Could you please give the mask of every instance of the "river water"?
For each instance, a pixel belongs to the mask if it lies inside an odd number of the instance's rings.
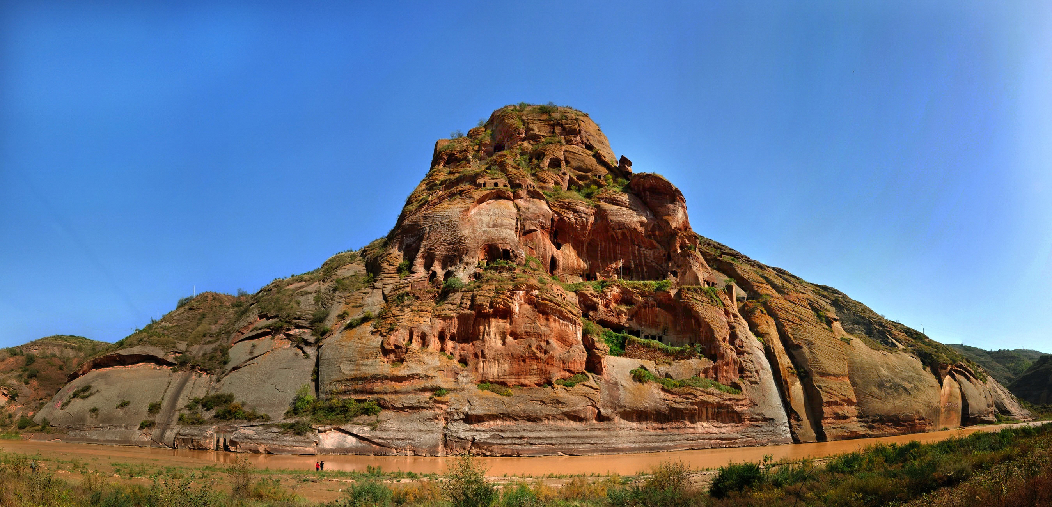
[[[934,442],[953,437],[965,436],[978,431],[995,431],[1019,425],[989,425],[925,433],[829,442],[630,454],[573,456],[505,457],[481,457],[477,459],[488,469],[487,476],[529,476],[593,474],[602,475],[616,474],[633,475],[648,471],[664,461],[680,461],[695,469],[720,467],[733,462],[758,462],[769,454],[774,460],[816,458],[856,451],[879,443]],[[348,471],[364,471],[368,466],[381,467],[386,471],[399,471],[421,473],[442,473],[455,457],[321,455],[267,455],[206,451],[84,444],[34,440],[1,440],[0,451],[36,455],[53,459],[90,461],[98,465],[111,465],[116,463],[195,467],[231,463],[238,458],[246,458],[257,468],[300,470],[313,470],[316,460],[325,460],[325,470]]]

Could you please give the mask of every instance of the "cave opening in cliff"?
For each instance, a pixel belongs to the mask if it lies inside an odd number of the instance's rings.
[[[429,277],[428,278],[429,282],[433,282],[435,281],[437,277],[437,273],[434,271],[430,271]]]
[[[493,148],[493,153],[497,153],[501,152],[505,150],[505,147],[503,143],[496,143]]]
[[[549,272],[550,274],[554,274],[557,270],[558,266],[557,260],[555,256],[552,256],[550,260],[549,267]]]

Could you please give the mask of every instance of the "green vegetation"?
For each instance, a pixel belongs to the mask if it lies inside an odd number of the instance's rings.
[[[162,403],[161,401],[157,401],[155,402],[151,402],[148,406],[148,413],[151,414],[155,414],[159,413],[160,409],[161,409]]]
[[[283,432],[290,433],[300,436],[305,435],[314,431],[313,425],[305,421],[296,421],[289,423],[280,423],[278,427],[282,428]]]
[[[397,267],[397,271],[400,278],[406,278],[410,273],[411,263],[407,260],[402,260]]]
[[[565,290],[572,292],[578,292],[584,290],[591,290],[597,292],[603,292],[607,287],[616,286],[627,287],[637,292],[646,293],[651,293],[667,291],[672,287],[673,281],[668,279],[662,280],[640,280],[604,279],[600,280],[576,282],[572,283],[563,283],[562,285]]]
[[[80,506],[152,506],[167,505],[215,507],[317,505],[296,498],[284,485],[338,479],[344,494],[337,500],[324,505],[333,507],[353,505],[594,507],[645,506],[772,507],[776,506],[859,507],[900,505],[920,507],[1048,505],[1052,497],[1052,425],[1045,427],[1026,427],[973,435],[930,444],[910,443],[872,446],[861,451],[832,457],[822,464],[812,460],[774,462],[768,457],[757,463],[736,463],[719,468],[707,490],[696,485],[695,471],[682,463],[664,462],[646,474],[633,477],[588,478],[574,475],[555,488],[542,481],[488,481],[485,468],[472,456],[458,457],[441,476],[385,471],[369,466],[364,472],[255,470],[243,459],[231,466],[194,469],[113,463],[116,481],[107,472],[105,480],[86,463],[0,453],[0,505],[18,507],[45,505]]]
[[[671,507],[699,505],[705,505],[705,496],[703,491],[692,486],[690,477],[692,470],[683,463],[673,462],[664,462],[654,469],[651,475],[639,483],[609,488],[607,494],[610,505],[619,507],[624,506],[644,506]]]
[[[475,462],[470,455],[464,455],[456,461],[447,471],[443,488],[448,496],[451,505],[455,507],[486,507],[491,505],[499,496],[494,486],[485,480],[485,469]]]
[[[117,409],[121,409],[126,407],[130,405],[130,401],[125,399],[121,399],[115,407]]]
[[[1000,506],[1044,504],[1052,497],[1052,426],[1007,429],[996,433],[977,432],[965,438],[955,438],[932,444],[909,443],[872,446],[862,451],[836,456],[820,467],[810,460],[793,462],[733,464],[719,469],[710,489],[712,506],[768,506],[775,505],[844,506],[921,505],[934,507],[968,505]]]
[[[1037,350],[1023,349],[1009,350],[1005,349],[995,350],[986,350],[961,344],[947,344],[947,346],[959,352],[968,359],[976,363],[1003,385],[1008,387],[1032,365],[1043,353]]]
[[[349,320],[346,325],[344,329],[354,329],[367,322],[374,319],[375,317],[372,312],[367,311],[358,317]]]
[[[1047,404],[1052,402],[1052,355],[1042,355],[1008,387],[1011,391],[1022,399],[1034,404]]]
[[[724,307],[723,300],[719,297],[718,290],[714,287],[710,287],[707,286],[698,288],[707,296],[709,303],[720,308]]]
[[[207,422],[203,415],[198,411],[192,411],[187,413],[180,413],[178,419],[178,423],[182,425],[201,425]]]
[[[640,292],[657,292],[668,291],[672,285],[672,281],[667,279],[662,280],[644,281],[618,280],[618,282],[622,285],[626,286]]]
[[[442,291],[445,293],[449,293],[459,291],[463,289],[466,285],[460,278],[456,277],[450,277],[443,282]]]
[[[506,386],[498,385],[500,384],[484,383],[477,384],[477,389],[485,391],[489,391],[502,396],[512,396],[513,394],[512,390]]]
[[[266,421],[270,419],[268,415],[259,413],[245,407],[243,403],[237,402],[234,395],[229,393],[216,393],[201,397],[196,397],[191,399],[184,408],[190,412],[179,414],[179,424],[197,425],[204,424],[207,420],[201,411],[212,412],[212,419],[223,421]]]
[[[92,384],[85,384],[72,392],[69,398],[62,403],[61,408],[65,409],[73,400],[78,399],[86,399],[90,397],[97,392],[91,390],[92,388]]]
[[[300,388],[289,409],[285,413],[285,417],[297,417],[304,418],[314,423],[339,425],[344,424],[362,415],[369,415],[374,416],[380,413],[381,409],[374,400],[359,401],[352,399],[342,399],[332,396],[323,400],[317,399],[310,391],[310,387],[306,385]]]
[[[700,344],[696,347],[688,345],[679,347],[668,345],[656,340],[640,338],[629,335],[627,339],[626,345],[636,345],[656,351],[669,358],[678,360],[689,359],[703,355],[700,349]]]
[[[618,356],[624,355],[625,350],[628,338],[629,339],[633,337],[625,333],[618,333],[608,329],[603,329],[600,335],[603,341],[609,348],[611,355]]]
[[[641,383],[655,382],[660,384],[666,390],[672,390],[682,388],[695,388],[715,390],[730,394],[737,395],[741,395],[741,390],[733,387],[724,385],[714,380],[697,376],[685,379],[678,380],[658,377],[644,367],[640,367],[629,371],[635,381]]]
[[[361,273],[361,274],[349,276],[335,280],[334,284],[337,291],[346,292],[354,292],[371,285],[374,281],[374,276],[370,273]]]
[[[139,426],[139,430],[142,430],[154,427],[155,425],[155,421],[153,420],[142,420]]]
[[[555,380],[554,383],[565,387],[571,388],[575,386],[580,383],[589,381],[590,377],[584,373],[578,373],[566,379]]]

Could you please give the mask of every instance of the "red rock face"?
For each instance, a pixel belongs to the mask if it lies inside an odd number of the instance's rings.
[[[451,447],[463,448],[456,435],[468,435],[487,452],[522,451],[530,446],[489,441],[489,431],[520,432],[523,439],[540,443],[546,430],[528,424],[571,425],[590,435],[595,445],[610,445],[591,428],[631,426],[640,435],[659,430],[667,436],[646,449],[718,445],[699,434],[698,425],[728,425],[716,434],[760,432],[773,441],[817,441],[926,430],[959,425],[969,398],[993,400],[950,376],[952,362],[940,362],[931,355],[938,346],[901,330],[856,303],[700,237],[691,230],[683,195],[659,175],[632,172],[627,158],[615,166],[613,152],[593,121],[571,109],[508,108],[495,112],[488,123],[462,138],[437,142],[430,173],[411,196],[377,263],[379,288],[388,302],[409,285],[415,303],[392,311],[380,327],[384,360],[422,377],[418,384],[446,381],[452,390],[461,385],[464,406],[440,409]],[[664,368],[667,379],[705,378],[743,390],[741,398],[707,391],[671,391],[631,380],[630,367]],[[589,372],[598,389],[585,401],[555,403],[577,408],[553,412],[544,385]],[[688,349],[666,349],[639,340],[627,342],[623,358],[613,358],[602,338],[581,331],[588,324]],[[527,390],[504,399],[471,391],[471,382],[495,383]],[[439,374],[417,350],[439,351],[458,365]],[[468,285],[454,292],[438,288],[450,278]],[[926,351],[929,363],[917,359],[916,350]],[[1015,406],[1008,410],[1021,417],[1026,414]]]
[[[392,233],[359,252],[342,252],[313,272],[273,283],[250,298],[229,302],[230,312],[210,319],[214,342],[192,346],[204,351],[227,351],[228,365],[183,392],[224,390],[253,403],[277,422],[304,383],[318,396],[375,400],[384,410],[377,416],[340,425],[316,425],[317,439],[291,438],[261,428],[179,425],[175,408],[158,416],[166,444],[247,451],[443,454],[465,451],[514,455],[648,451],[828,440],[921,431],[991,420],[999,413],[1025,419],[1027,414],[1000,386],[921,333],[885,319],[832,288],[814,285],[693,233],[683,197],[676,187],[660,175],[633,172],[628,158],[617,159],[598,126],[581,111],[551,106],[508,106],[462,138],[437,141],[430,172],[409,197]],[[175,353],[140,356],[130,349],[99,358],[77,382],[105,385],[116,364],[136,363],[160,385],[173,380],[152,370],[172,363]],[[161,320],[160,327],[198,333],[195,316],[183,310]],[[89,420],[89,413],[55,408],[46,415],[51,420]],[[160,392],[140,395],[145,400],[164,397]]]

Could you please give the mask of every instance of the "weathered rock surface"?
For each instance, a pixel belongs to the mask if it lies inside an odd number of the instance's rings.
[[[756,262],[691,230],[682,193],[662,176],[633,172],[630,160],[616,157],[596,124],[579,111],[551,106],[508,106],[464,137],[436,142],[431,171],[409,197],[392,233],[359,251],[339,253],[313,272],[274,282],[252,296],[201,295],[86,364],[40,413],[76,439],[250,452],[413,454],[439,455],[464,451],[506,455],[608,453],[818,441],[922,431],[987,421],[997,416],[1028,417],[1008,392],[953,351],[904,326],[886,320],[841,293]],[[285,412],[307,397],[377,403],[381,412],[342,420]],[[203,407],[216,392],[233,395],[223,410]]]

